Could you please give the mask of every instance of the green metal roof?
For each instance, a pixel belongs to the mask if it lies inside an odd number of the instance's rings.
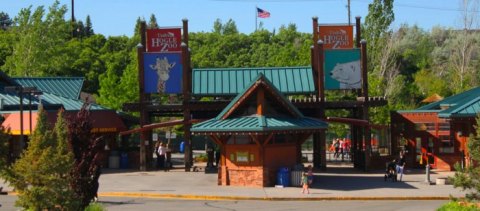
[[[480,110],[480,87],[477,87],[459,94],[448,97],[440,101],[428,104],[417,109],[413,110],[405,110],[397,111],[400,113],[414,113],[437,112],[439,117],[445,118],[456,117],[476,117]]]
[[[276,68],[223,68],[193,69],[192,78],[192,94],[195,96],[232,96],[236,95],[242,91],[261,73],[278,89],[285,95],[304,94],[311,94],[315,93],[315,88],[312,70],[311,67],[280,67]]]
[[[215,119],[211,119],[205,122],[200,123],[195,125],[190,130],[195,133],[222,132],[268,132],[279,131],[310,130],[314,130],[325,129],[328,125],[324,122],[320,120],[315,119],[306,117],[300,118],[283,118],[269,117],[254,115],[256,116],[251,116],[234,118],[222,120]]]
[[[62,105],[66,111],[77,111],[81,109],[84,103],[80,100],[75,99],[71,99],[46,92],[45,92],[39,97],[41,101],[44,106],[53,105]],[[0,99],[3,99],[3,107],[9,106],[14,108],[12,109],[19,109],[20,100],[19,96],[11,93],[0,92]],[[25,107],[30,103],[34,106],[36,107],[39,103],[38,97],[32,96],[31,101],[29,103],[29,99],[26,95],[23,100],[23,103]],[[90,104],[90,110],[112,110],[96,104]],[[10,111],[3,111],[6,112],[12,112]]]
[[[249,86],[247,87],[234,98],[230,103],[217,117],[201,123],[193,125],[191,129],[192,133],[206,133],[213,132],[217,133],[226,132],[283,132],[287,132],[302,130],[317,130],[327,128],[328,124],[321,120],[302,116],[296,107],[292,105],[268,79],[261,73],[252,81],[251,81]],[[242,99],[246,99],[252,95],[256,96],[256,90],[261,88],[267,90],[272,90],[264,93],[274,97],[270,99],[278,100],[274,103],[279,103],[292,112],[291,117],[279,116],[250,115],[246,116],[222,118],[227,112],[231,111],[238,102]]]
[[[66,97],[56,95],[56,94],[45,93],[41,95],[41,98],[42,104],[48,105],[49,104],[59,104],[63,105],[63,106],[66,111],[77,111],[81,110],[81,109],[84,104],[81,100],[65,98]],[[89,109],[92,110],[112,110],[96,104],[89,104]]]
[[[217,115],[216,119],[220,119],[226,113],[243,97],[244,97],[247,91],[252,87],[259,81],[265,82],[270,89],[273,90],[273,94],[277,97],[281,99],[282,102],[278,103],[283,103],[286,107],[290,108],[298,117],[303,117],[303,115],[289,100],[285,98],[282,94],[263,74],[264,73],[259,73],[254,80],[251,81],[249,85],[234,98],[222,111],[219,115]]]
[[[39,90],[60,96],[72,99],[78,99],[84,82],[84,78],[80,77],[35,77],[29,78],[23,77],[15,78],[11,78],[21,85],[25,87],[35,87]]]

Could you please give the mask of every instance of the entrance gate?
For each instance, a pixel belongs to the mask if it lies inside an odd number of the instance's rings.
[[[169,116],[184,117],[176,123],[184,125],[185,143],[185,170],[189,172],[192,164],[191,132],[190,130],[193,120],[214,118],[224,108],[229,104],[234,95],[242,90],[237,90],[232,97],[225,97],[224,93],[211,95],[215,100],[207,102],[198,100],[202,95],[196,91],[199,87],[216,84],[211,81],[204,81],[198,85],[193,83],[198,79],[196,75],[199,70],[192,70],[190,62],[190,52],[188,48],[188,21],[183,19],[183,28],[181,60],[183,65],[182,104],[154,104],[150,99],[150,95],[144,92],[143,81],[143,55],[145,50],[140,47],[138,51],[140,78],[140,103],[128,103],[123,106],[123,110],[130,111],[139,111],[141,115],[141,129],[132,132],[141,132],[141,146],[140,155],[141,169],[146,170],[147,161],[152,162],[152,153],[146,151],[145,143],[151,143],[151,135],[148,131],[155,127],[149,122],[155,117],[164,117]],[[307,76],[312,80],[313,86],[309,93],[305,93],[303,99],[290,99],[290,101],[303,115],[322,120],[328,120],[325,114],[325,109],[345,109],[351,111],[351,118],[336,119],[340,121],[346,121],[352,123],[351,134],[354,167],[369,170],[372,150],[371,145],[370,126],[368,112],[370,107],[382,106],[386,105],[386,99],[368,96],[368,80],[362,80],[360,89],[352,90],[358,95],[355,101],[326,101],[324,78],[324,44],[319,38],[318,18],[313,17],[313,39],[315,44],[312,48],[311,55],[311,68],[302,67],[308,72]],[[313,134],[313,161],[314,167],[324,170],[326,169],[326,136],[324,131]],[[360,17],[356,17],[356,38],[355,47],[360,49],[362,78],[367,79],[366,41],[361,41]],[[264,73],[269,68],[246,68],[236,69],[228,68],[226,72],[249,71],[250,80],[260,72]],[[142,46],[145,46],[145,34],[146,22],[141,23]],[[298,68],[279,68],[275,71],[285,71]],[[231,79],[226,78],[220,78],[220,84]],[[286,76],[284,81],[280,83],[292,83]],[[237,81],[235,76],[229,75],[234,78],[233,82]],[[223,90],[217,87],[211,90]],[[329,121],[335,121],[331,117]]]

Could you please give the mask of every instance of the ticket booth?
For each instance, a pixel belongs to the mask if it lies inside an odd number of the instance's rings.
[[[221,147],[221,166],[219,170],[219,185],[246,186],[262,187],[275,185],[276,172],[283,167],[292,167],[296,164],[301,163],[301,146],[310,136],[327,128],[327,124],[321,120],[303,116],[296,107],[287,100],[270,81],[260,74],[243,92],[239,93],[217,117],[195,125],[191,129],[193,135],[204,135],[209,137]]]

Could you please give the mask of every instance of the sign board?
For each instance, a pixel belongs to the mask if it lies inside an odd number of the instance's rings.
[[[166,138],[175,139],[176,137],[176,133],[168,131],[167,130],[165,136]]]
[[[325,50],[325,60],[324,64],[325,76],[325,89],[360,89],[362,84],[362,76],[360,54],[360,49],[338,49],[336,50],[332,49],[330,50]]]
[[[146,50],[148,52],[181,52],[181,28],[163,28],[161,29],[147,29],[146,40],[147,45]]]
[[[158,141],[158,134],[156,133],[152,133],[152,141]]]
[[[319,39],[321,39],[324,43],[324,49],[349,49],[353,48],[354,41],[353,38],[353,25],[320,25],[319,28]]]
[[[181,53],[145,53],[144,56],[144,81],[145,93],[175,94],[182,93],[182,74]]]

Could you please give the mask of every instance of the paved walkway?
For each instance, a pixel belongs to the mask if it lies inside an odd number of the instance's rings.
[[[327,172],[315,172],[314,177],[314,183],[309,194],[301,194],[301,187],[293,187],[280,188],[270,187],[261,188],[249,187],[226,187],[217,185],[217,174],[207,174],[203,172],[185,172],[179,169],[168,172],[160,171],[151,171],[147,172],[112,170],[105,170],[100,179],[100,187],[99,192],[100,196],[119,196],[165,198],[206,199],[235,199],[240,200],[244,199],[267,200],[356,200],[367,199],[384,200],[388,199],[395,200],[407,199],[411,200],[418,199],[449,199],[450,195],[456,197],[461,197],[466,194],[450,185],[428,185],[424,183],[425,179],[424,171],[418,170],[408,170],[402,182],[384,181],[382,172],[375,172],[367,173],[345,166],[337,165],[329,168]],[[454,172],[432,172],[430,180],[434,182],[436,178],[452,176]],[[4,191],[13,191],[9,186],[0,185],[4,187]]]
[[[425,179],[424,173],[419,170],[410,170],[403,178],[402,182],[383,181],[383,172],[366,173],[349,167],[335,166],[329,168],[328,172],[318,172],[314,174],[314,183],[309,194],[301,194],[301,187],[295,187],[278,188],[272,187],[259,188],[249,187],[226,187],[217,185],[217,174],[206,174],[202,172],[184,172],[180,170],[167,172],[160,171],[156,172],[113,172],[102,175],[100,179],[100,194],[106,196],[112,195],[123,196],[167,197],[209,199],[238,199],[299,200],[306,199],[310,200],[319,199],[327,200],[366,199],[449,199],[450,195],[460,197],[466,195],[451,185],[428,185],[424,183]],[[452,176],[454,172],[432,172],[430,180],[435,182],[436,178]]]
[[[314,183],[309,194],[302,194],[300,187],[277,188],[273,187],[258,188],[252,187],[233,187],[217,186],[217,173],[208,174],[203,172],[184,172],[182,168],[167,172],[161,171],[153,171],[145,172],[116,170],[106,169],[101,176],[99,192],[100,197],[114,196],[131,197],[172,198],[217,200],[225,199],[246,200],[422,200],[447,199],[451,196],[462,197],[466,194],[450,185],[428,185],[424,183],[425,179],[424,171],[419,169],[413,170],[407,170],[402,182],[384,181],[383,172],[378,171],[368,173],[346,166],[336,164],[330,166],[327,172],[314,172]],[[453,176],[453,172],[435,172],[431,173],[431,181],[435,182],[436,178]],[[12,191],[11,188],[0,182],[0,187],[4,186],[4,191]]]

